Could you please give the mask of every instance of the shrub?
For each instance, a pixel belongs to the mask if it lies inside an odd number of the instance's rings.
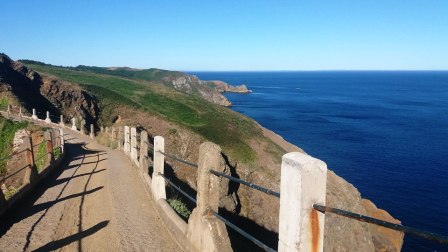
[[[167,200],[170,205],[178,214],[187,219],[188,219],[191,213],[186,204],[180,198],[176,197],[175,198],[171,198]]]

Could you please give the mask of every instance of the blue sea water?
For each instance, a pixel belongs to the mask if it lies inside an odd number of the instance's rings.
[[[309,154],[325,161],[329,168],[358,188],[362,196],[373,201],[378,207],[386,210],[405,225],[442,234],[448,236],[448,71],[317,71],[315,72],[190,72],[205,80],[222,80],[232,84],[245,84],[254,92],[246,95],[226,93],[226,97],[233,103],[233,109],[254,119],[264,126],[283,136],[286,140],[302,148]],[[403,251],[448,251],[448,247],[406,235]]]

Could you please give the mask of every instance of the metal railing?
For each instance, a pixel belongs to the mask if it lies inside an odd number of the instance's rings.
[[[429,240],[441,243],[448,243],[448,237],[430,232],[382,220],[336,208],[321,205],[313,203],[312,208],[325,214],[327,212],[364,222],[380,226],[423,238]],[[280,193],[244,180],[227,175],[227,174],[210,169],[210,173],[230,180],[231,181],[241,184],[275,197],[280,198]],[[229,227],[248,239],[258,246],[266,251],[276,251],[238,227],[214,211],[209,210],[212,214],[225,223]],[[196,204],[196,200],[167,178],[163,174],[159,173],[171,187],[177,190],[191,201]],[[189,162],[170,154],[159,151],[160,153],[169,158],[176,161],[187,165],[191,167],[198,168],[198,165]]]

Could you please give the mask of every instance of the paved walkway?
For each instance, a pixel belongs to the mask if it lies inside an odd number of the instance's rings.
[[[138,174],[136,170],[131,163],[121,152],[110,150],[94,143],[83,136],[74,134],[65,137],[68,141],[66,148],[68,155],[65,163],[52,174],[32,195],[27,198],[12,212],[4,216],[0,221],[0,251],[47,251],[51,250],[70,251],[180,251],[175,242],[170,236],[155,212],[152,200]]]

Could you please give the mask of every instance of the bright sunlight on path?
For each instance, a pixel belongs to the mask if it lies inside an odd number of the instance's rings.
[[[14,210],[6,214],[0,221],[0,251],[47,251],[51,250],[72,251],[180,251],[175,242],[170,236],[155,212],[152,200],[137,172],[130,162],[120,152],[111,150],[94,143],[83,136],[76,134],[66,135],[67,142],[65,146],[67,151],[66,161],[27,198],[20,203]]]

